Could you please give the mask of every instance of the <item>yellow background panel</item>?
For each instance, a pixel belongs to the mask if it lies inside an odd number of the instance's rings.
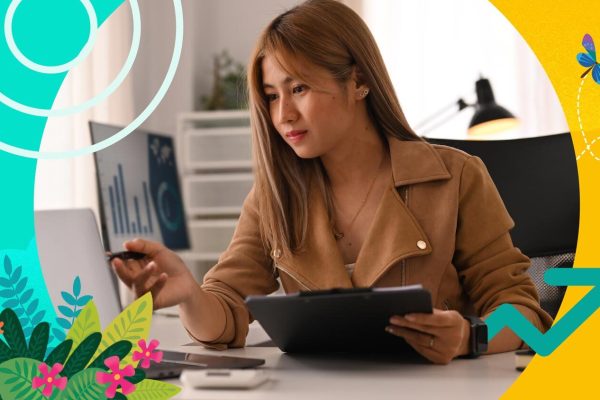
[[[578,160],[581,207],[579,237],[575,263],[577,267],[600,267],[599,247],[597,238],[600,234],[600,161],[591,156],[592,150],[600,160],[600,142],[591,144],[600,134],[600,86],[593,81],[590,73],[582,84],[581,74],[586,70],[576,60],[577,53],[585,51],[581,43],[584,35],[588,32],[600,46],[600,0],[575,1],[533,0],[518,1],[512,0],[491,0],[493,4],[506,16],[529,44],[545,69],[558,95],[571,131],[576,154],[580,155],[587,147],[580,126],[582,127],[590,147]],[[548,358],[536,357],[527,369],[506,393],[504,399],[549,399],[600,398],[600,316],[596,312],[555,351]],[[580,300],[590,288],[568,288],[558,318]],[[578,92],[579,96],[579,118],[577,108]]]

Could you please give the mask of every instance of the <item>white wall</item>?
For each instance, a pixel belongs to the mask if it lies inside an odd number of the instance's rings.
[[[185,24],[184,45],[181,61],[174,81],[168,93],[161,104],[142,127],[151,130],[174,134],[176,129],[176,113],[190,111],[200,106],[199,97],[210,93],[212,86],[212,71],[214,55],[226,49],[234,59],[245,66],[257,38],[261,31],[275,16],[300,2],[296,0],[262,0],[258,1],[240,0],[183,0]],[[157,88],[167,68],[173,41],[174,21],[171,1],[153,2],[140,2],[143,20],[150,29],[144,32],[138,66],[133,72],[135,108],[139,112],[147,103]]]

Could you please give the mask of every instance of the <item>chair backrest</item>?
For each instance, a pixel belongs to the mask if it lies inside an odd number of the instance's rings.
[[[577,167],[573,144],[569,133],[510,140],[473,141],[467,140],[428,139],[429,143],[439,144],[457,148],[482,159],[495,183],[508,211],[515,222],[515,228],[510,232],[515,246],[532,259],[532,265],[529,271],[538,289],[542,306],[554,317],[562,299],[565,289],[548,286],[543,280],[543,274],[548,267],[572,267],[577,242],[579,223],[579,191]]]

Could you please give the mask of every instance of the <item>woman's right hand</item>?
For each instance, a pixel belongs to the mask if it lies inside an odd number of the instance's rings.
[[[150,291],[153,297],[153,303],[155,309],[177,305],[190,299],[198,286],[193,276],[179,256],[160,243],[139,238],[123,243],[126,250],[142,253],[147,256],[139,260],[124,260],[117,258],[113,259],[112,265],[117,275],[129,288],[133,290],[137,298]]]

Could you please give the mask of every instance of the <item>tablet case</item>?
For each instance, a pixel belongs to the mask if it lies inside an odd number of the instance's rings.
[[[389,318],[394,315],[403,315],[409,313],[432,313],[431,294],[419,285],[402,287],[382,288],[335,289],[324,291],[301,292],[296,294],[281,296],[247,296],[246,303],[252,315],[261,325],[277,346],[283,351],[291,353],[353,352],[407,352],[413,354],[413,350],[403,339],[385,332],[385,327],[389,325]]]

